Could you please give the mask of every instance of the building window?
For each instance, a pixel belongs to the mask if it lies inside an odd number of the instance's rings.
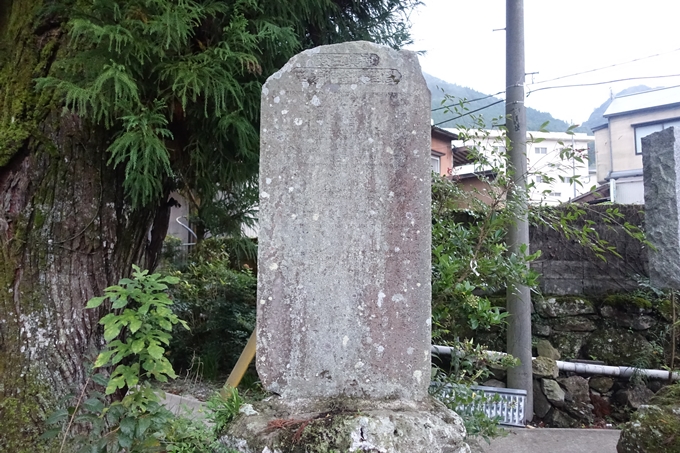
[[[543,155],[547,154],[547,148],[545,147],[535,147],[534,150],[535,150],[535,154],[543,154]]]
[[[432,172],[439,174],[440,174],[440,157],[438,156],[431,155],[431,166]]]
[[[635,126],[635,134],[636,146],[635,151],[638,156],[642,153],[641,138],[645,137],[655,132],[658,132],[670,127],[680,128],[680,119],[673,119],[675,120],[662,122],[651,124],[646,124]]]
[[[544,180],[543,176],[539,175],[538,175],[534,177],[535,183],[543,183],[544,181]]]
[[[561,197],[561,192],[551,192],[550,191],[549,196],[554,197]]]

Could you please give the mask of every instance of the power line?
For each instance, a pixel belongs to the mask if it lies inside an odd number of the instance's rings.
[[[576,84],[555,86],[547,87],[543,87],[532,90],[529,91],[526,96],[528,97],[531,93],[539,91],[551,89],[566,88],[581,87],[599,85],[618,82],[634,80],[652,79],[665,78],[676,77],[680,77],[680,74],[672,74],[670,75],[649,76],[639,77],[633,77],[606,81],[589,83]]]
[[[497,96],[497,95],[505,93],[505,91],[500,91],[500,92],[482,97],[474,99],[468,100],[462,98],[464,103],[469,103],[486,99]],[[441,110],[452,107],[453,106],[459,105],[457,102],[456,104],[452,104],[433,109],[431,110],[432,112]]]
[[[434,124],[434,126],[438,126],[440,125],[463,117],[490,107],[497,104],[504,102],[506,101],[504,100],[499,100],[499,101],[492,103],[482,107],[475,110],[470,111],[456,117],[442,121],[438,123]]]
[[[675,52],[680,51],[680,48],[678,48],[673,50],[643,57],[638,58],[624,62],[614,64],[593,69],[585,71],[562,76],[557,77],[533,83],[531,85],[544,83],[562,79],[590,73],[598,71],[639,61]]]

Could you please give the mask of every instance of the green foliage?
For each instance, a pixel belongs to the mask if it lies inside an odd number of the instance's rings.
[[[515,180],[536,180],[530,176],[540,175],[547,184],[555,180],[544,173],[546,169],[561,171],[561,163],[549,163],[547,168],[532,168],[532,174],[514,174],[509,151],[512,145],[503,132],[504,126],[496,124],[503,118],[494,119],[491,127],[501,130],[500,138],[493,137],[481,117],[469,115],[475,111],[463,100],[456,101],[445,108],[458,115],[470,117],[475,129],[459,126],[459,137],[464,143],[475,166],[479,190],[459,184],[455,177],[447,179],[434,175],[432,188],[433,334],[434,341],[452,346],[453,355],[450,369],[438,370],[434,380],[444,383],[437,390],[450,407],[460,411],[470,434],[485,437],[497,434],[496,420],[488,419],[479,406],[490,398],[471,389],[488,376],[489,353],[466,338],[482,338],[485,330],[500,330],[507,316],[502,306],[491,302],[490,297],[512,285],[523,285],[536,288],[538,275],[530,269],[529,263],[540,256],[540,250],[530,254],[528,244],[520,245],[518,253],[510,253],[505,234],[521,219],[527,217],[561,231],[570,238],[579,238],[595,252],[608,250],[609,245],[598,236],[592,225],[575,225],[576,210],[548,211],[552,217],[540,208],[532,209],[527,207],[534,184],[529,182],[524,190]],[[584,162],[579,151],[561,143],[559,153],[561,161]],[[518,366],[512,357],[502,356],[493,360],[507,360],[505,367]],[[580,182],[570,176],[565,176],[572,183]],[[620,218],[613,211],[609,219]],[[542,131],[548,126],[545,122],[538,129]],[[569,127],[566,133],[573,133],[574,127]],[[531,139],[536,144],[543,139]],[[632,235],[639,232],[629,228]]]
[[[462,417],[469,437],[479,436],[488,441],[492,437],[496,437],[502,434],[498,425],[499,417],[489,418],[483,410],[482,405],[486,403],[496,403],[500,398],[496,395],[488,395],[474,389],[474,386],[488,379],[491,375],[491,369],[505,369],[518,365],[517,360],[506,354],[489,352],[486,347],[476,344],[471,340],[463,340],[455,343],[452,348],[450,361],[440,360],[441,366],[433,369],[433,384],[430,388],[430,393],[449,407],[457,412]]]
[[[652,309],[652,302],[647,298],[632,294],[612,294],[606,296],[602,301],[603,305],[608,305],[616,307],[635,307],[643,309]]]
[[[165,447],[168,453],[184,453],[217,452],[218,442],[211,442],[212,436],[212,432],[203,421],[196,421],[181,417],[177,417],[166,429],[167,442]]]
[[[515,214],[506,208],[503,198],[505,191],[494,184],[481,198],[479,192],[467,192],[455,182],[434,175],[432,189],[432,217],[433,268],[432,289],[433,317],[433,335],[435,339],[451,340],[457,336],[464,336],[469,330],[484,329],[500,324],[507,314],[489,301],[488,295],[504,289],[508,281],[521,281],[533,287],[538,276],[527,267],[527,263],[539,255],[527,255],[517,256],[509,255],[505,239],[506,230],[516,219]]]
[[[228,448],[221,444],[215,434],[215,429],[210,427],[202,420],[194,420],[183,417],[175,417],[170,424],[166,428],[164,433],[165,439],[164,443],[167,453],[237,453],[236,451]],[[215,413],[208,412],[209,420],[214,420]]]
[[[489,138],[489,132],[484,130],[482,117],[472,117],[481,127],[477,130],[463,128],[460,137],[465,142],[478,167],[489,170],[478,175],[484,189],[467,190],[456,181],[433,175],[432,190],[432,292],[433,340],[439,344],[447,344],[452,347],[451,362],[435,369],[433,394],[462,415],[469,436],[480,436],[486,439],[500,434],[497,418],[490,418],[482,411],[482,403],[493,402],[493,397],[473,390],[473,386],[477,385],[489,376],[489,367],[517,366],[517,361],[509,355],[494,356],[487,353],[486,348],[467,339],[478,331],[502,326],[507,316],[504,308],[491,303],[489,297],[502,290],[511,282],[535,287],[537,274],[529,269],[528,263],[539,256],[540,252],[530,255],[526,246],[521,248],[519,254],[511,254],[506,242],[506,233],[526,211],[522,202],[528,198],[528,193],[514,186],[512,173],[508,171],[509,156],[505,150],[509,147],[504,137],[499,142],[505,146],[486,150],[482,146]],[[454,109],[460,113],[468,108],[462,100]],[[515,197],[507,197],[511,188],[515,191]]]
[[[300,49],[359,38],[399,47],[409,42],[407,14],[419,3],[415,0],[372,0],[357,2],[334,0],[290,0],[271,2],[252,0],[187,0],[178,2],[169,0],[59,0],[46,6],[45,14],[66,22],[70,40],[67,51],[55,63],[54,75],[37,79],[37,89],[56,93],[56,99],[62,99],[66,112],[72,113],[98,127],[98,132],[107,138],[110,165],[124,169],[124,190],[134,208],[160,203],[170,190],[179,190],[188,199],[201,231],[239,235],[242,224],[254,222],[253,207],[257,200],[256,178],[258,169],[260,92],[262,83]]]
[[[239,413],[240,408],[244,404],[244,400],[239,394],[237,388],[225,387],[220,394],[212,397],[208,402],[208,407],[211,412],[211,420],[214,425],[214,431],[216,435],[222,434],[225,430],[229,423],[233,421]]]
[[[111,0],[93,0],[72,12],[69,27],[71,56],[61,62],[61,75],[37,80],[39,89],[51,88],[64,98],[66,109],[105,127],[115,139],[109,147],[112,165],[125,167],[125,189],[134,206],[141,207],[162,197],[164,184],[175,177],[171,163],[190,163],[174,155],[177,146],[198,156],[203,152],[215,155],[229,151],[252,164],[257,153],[254,97],[250,92],[258,88],[257,78],[249,75],[262,72],[261,47],[276,42],[284,53],[291,53],[296,46],[296,38],[290,28],[263,21],[248,21],[245,15],[261,16],[262,10],[254,0],[239,0],[227,3],[208,0],[175,2],[163,0],[137,0],[122,2]],[[220,133],[220,146],[207,149],[199,137],[189,133],[193,121],[205,121],[216,127],[224,120]],[[243,169],[239,172],[246,179],[228,181],[233,184],[248,182],[257,169]]]
[[[152,388],[152,380],[164,382],[175,377],[172,367],[165,357],[165,347],[171,342],[169,333],[174,325],[187,325],[171,311],[172,301],[167,294],[170,285],[178,283],[178,278],[151,274],[134,266],[132,279],[126,278],[105,290],[105,296],[92,298],[87,304],[87,308],[96,308],[108,301],[112,311],[101,319],[105,332],[106,347],[99,355],[93,368],[103,370],[91,376],[74,406],[62,408],[53,413],[45,423],[53,427],[42,436],[47,439],[62,435],[60,451],[107,453],[111,452],[144,453],[149,452],[198,453],[205,452],[229,453],[228,449],[220,445],[215,435],[202,420],[191,420],[174,415],[161,405],[162,392]],[[243,401],[235,390],[221,399],[218,395],[211,400],[209,416],[221,430],[233,419]],[[110,396],[120,389],[125,395],[119,400],[112,401]],[[80,435],[84,428],[87,435]],[[113,366],[113,371],[106,373]]]
[[[176,376],[170,363],[164,355],[173,325],[178,324],[186,326],[171,310],[172,300],[167,296],[168,285],[177,283],[178,279],[149,273],[134,265],[132,278],[124,278],[116,285],[106,288],[104,296],[92,298],[87,304],[87,308],[94,309],[107,302],[112,310],[99,321],[104,326],[104,338],[108,345],[97,357],[94,368],[114,367],[112,371],[94,374],[83,390],[74,407],[64,408],[54,413],[45,423],[58,426],[47,433],[47,438],[63,432],[61,451],[68,441],[74,451],[119,452],[140,452],[163,451],[163,432],[173,420],[173,415],[161,406],[161,395],[151,387],[152,379],[164,382]],[[120,390],[125,394],[120,400],[112,402],[106,397]],[[72,433],[85,426],[89,427],[89,436],[81,437]],[[104,392],[88,387],[90,381],[105,388]]]
[[[173,303],[166,293],[169,284],[175,284],[180,281],[175,277],[164,277],[159,274],[149,275],[148,271],[133,265],[133,279],[124,278],[116,285],[106,288],[104,296],[91,299],[85,308],[98,308],[107,298],[111,305],[111,309],[115,311],[104,316],[100,321],[104,328],[104,338],[108,345],[97,357],[94,367],[116,366],[111,374],[105,393],[110,395],[120,388],[134,389],[143,377],[147,383],[151,378],[164,382],[176,376],[169,361],[165,357],[165,347],[169,344],[173,325],[179,324],[188,329],[186,322],[179,319],[170,308]],[[129,364],[119,364],[124,360],[134,356],[136,362]],[[126,398],[135,394],[138,390],[130,390]],[[123,333],[123,339],[116,338]],[[131,397],[129,403],[134,404]]]
[[[231,260],[226,250],[230,243],[229,239],[209,238],[200,243],[191,253],[186,264],[171,274],[180,281],[170,292],[175,302],[174,310],[181,318],[186,319],[191,329],[190,331],[176,331],[170,349],[170,357],[175,367],[187,370],[191,367],[190,359],[194,356],[198,357],[204,365],[214,365],[204,369],[204,377],[216,379],[219,374],[230,372],[255,326],[256,278],[250,270],[235,271],[231,267]]]

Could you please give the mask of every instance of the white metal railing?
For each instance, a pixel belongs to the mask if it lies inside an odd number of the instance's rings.
[[[490,418],[499,417],[499,424],[507,426],[525,427],[525,405],[527,392],[524,390],[482,386],[471,386],[472,390],[481,394],[475,401],[467,405],[462,405],[456,408],[456,412],[460,413],[471,414],[481,410]],[[441,392],[443,396],[447,396],[451,390],[449,385],[445,385]]]
[[[496,395],[499,397],[493,402],[485,402],[481,404],[483,410],[489,418],[500,417],[499,423],[502,425],[525,427],[525,416],[526,390],[479,386],[474,386],[473,389],[489,396]]]

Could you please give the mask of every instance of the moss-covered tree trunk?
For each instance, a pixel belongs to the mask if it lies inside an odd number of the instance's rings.
[[[123,196],[122,175],[107,166],[106,134],[89,126],[73,115],[62,115],[60,101],[34,92],[32,79],[50,74],[65,39],[61,18],[42,14],[42,0],[0,0],[0,452],[42,452],[38,438],[42,430],[44,417],[69,395],[78,395],[87,380],[87,363],[93,361],[102,341],[98,321],[102,312],[84,309],[86,302],[129,272],[132,263],[140,262],[152,252],[147,246],[147,238],[158,208],[151,208],[132,213]]]

